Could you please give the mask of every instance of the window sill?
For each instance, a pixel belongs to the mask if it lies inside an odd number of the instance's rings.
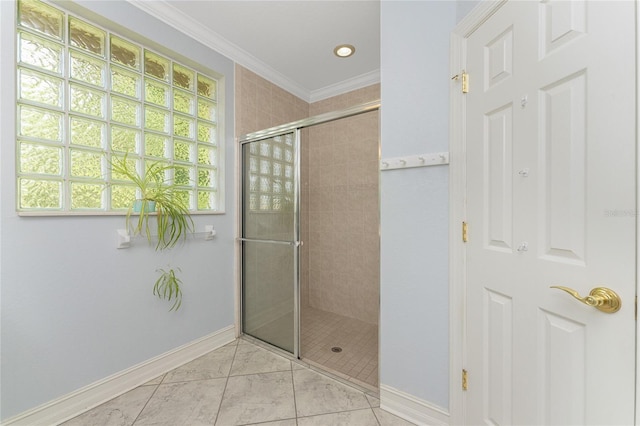
[[[17,215],[21,217],[62,217],[69,216],[67,217],[80,216],[125,216],[127,212],[123,211],[105,212],[107,211],[16,211]],[[208,212],[202,211],[190,212],[190,216],[217,215],[223,215],[227,213],[224,211],[212,211]],[[137,215],[135,212],[131,215]]]

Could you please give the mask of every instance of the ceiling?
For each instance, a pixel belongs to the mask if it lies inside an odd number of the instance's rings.
[[[257,73],[307,101],[315,101],[379,82],[380,52],[380,2],[376,0],[342,1],[319,0],[271,1],[217,0],[213,1],[191,0],[163,0],[159,1],[131,1],[137,6],[193,37],[233,60]],[[356,47],[356,53],[349,58],[339,58],[333,55],[334,47],[345,42]]]

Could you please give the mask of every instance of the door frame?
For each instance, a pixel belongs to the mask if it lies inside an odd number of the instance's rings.
[[[466,140],[464,131],[466,120],[466,101],[461,89],[461,78],[456,78],[466,67],[467,39],[509,0],[483,0],[453,28],[450,39],[450,117],[450,158],[449,177],[450,181],[449,246],[450,265],[449,300],[450,321],[449,325],[450,341],[450,371],[449,398],[450,424],[464,424],[466,417],[464,395],[462,388],[462,372],[467,364],[466,331],[466,254],[462,236],[462,222],[466,220]],[[640,108],[636,107],[636,242],[640,242],[640,181],[638,143],[638,136],[640,132]],[[638,342],[640,338],[640,328],[636,327],[636,366],[635,424],[640,424],[640,414],[637,409],[640,405],[640,369],[640,355],[638,351]],[[640,7],[636,1],[636,75],[639,80],[640,35],[637,30],[640,22]],[[638,294],[638,277],[640,273],[640,250],[636,249],[636,294]],[[636,85],[636,106],[640,98],[640,85]],[[471,89],[475,84],[471,75]],[[474,378],[470,378],[471,386]]]

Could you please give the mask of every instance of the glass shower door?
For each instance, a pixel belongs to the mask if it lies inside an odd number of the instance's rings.
[[[298,218],[296,132],[291,132],[264,139],[244,142],[242,146],[242,235],[241,239],[242,261],[242,327],[244,333],[280,348],[297,356],[298,328],[298,257],[299,243]]]

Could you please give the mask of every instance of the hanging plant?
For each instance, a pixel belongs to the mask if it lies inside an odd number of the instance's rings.
[[[127,153],[122,157],[114,157],[110,160],[111,170],[136,185],[140,193],[140,198],[131,203],[126,215],[126,229],[134,235],[145,234],[150,243],[153,236],[151,231],[150,218],[156,216],[156,227],[158,241],[156,245],[156,250],[161,250],[175,246],[180,239],[186,239],[187,233],[194,231],[194,224],[188,207],[180,195],[182,189],[167,180],[168,171],[175,171],[175,166],[159,162],[152,162],[147,164],[145,174],[138,173],[134,165],[127,161]],[[137,220],[132,221],[132,215],[138,215]]]
[[[173,299],[173,304],[169,310],[170,311],[177,310],[180,308],[182,301],[182,293],[181,288],[182,282],[176,275],[174,269],[165,270],[163,269],[158,269],[160,276],[156,281],[153,288],[153,294],[159,298],[171,302]],[[175,268],[180,272],[180,268]]]

